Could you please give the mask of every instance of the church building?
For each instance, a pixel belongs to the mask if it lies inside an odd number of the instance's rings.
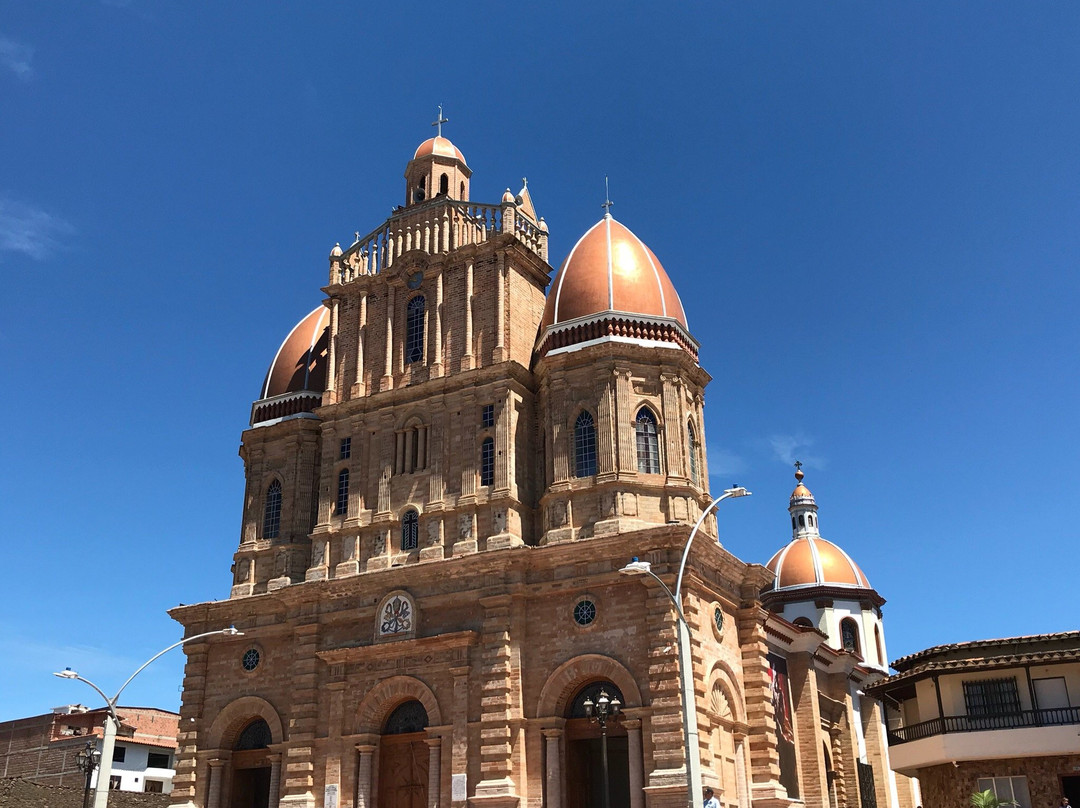
[[[548,230],[526,187],[493,203],[472,202],[471,169],[441,132],[419,145],[405,169],[405,198],[386,221],[345,248],[334,246],[320,303],[291,330],[273,356],[240,448],[247,480],[229,598],[173,609],[188,637],[234,624],[244,635],[188,643],[172,804],[192,808],[671,808],[688,805],[676,609],[653,577],[619,574],[635,559],[672,587],[693,526],[710,503],[703,407],[708,381],[679,296],[656,254],[609,211],[578,239],[556,273],[548,262]],[[851,557],[819,535],[817,505],[799,473],[789,506],[793,538],[764,566],[739,559],[720,545],[711,514],[694,540],[682,586],[703,783],[728,807],[913,808],[911,783],[890,773],[881,705],[863,690],[887,672],[880,597]]]

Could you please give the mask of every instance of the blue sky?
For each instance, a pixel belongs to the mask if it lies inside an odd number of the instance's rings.
[[[166,608],[226,596],[239,530],[244,471],[235,450],[269,361],[291,325],[320,302],[330,247],[376,227],[404,196],[403,169],[442,103],[450,120],[444,131],[469,158],[474,200],[495,202],[524,176],[550,229],[553,264],[600,216],[607,174],[616,216],[651,246],[679,289],[707,371],[707,442],[714,489],[741,482],[756,495],[720,506],[721,541],[740,558],[763,563],[791,537],[786,509],[794,459],[801,459],[821,509],[822,533],[855,556],[883,597],[890,658],[950,641],[1076,629],[1075,479],[1080,383],[1077,367],[1080,242],[1080,6],[1074,3],[777,3],[571,4],[182,3],[178,0],[104,0],[98,3],[0,2],[0,328],[9,412],[0,440],[0,526],[8,572],[0,613],[0,721],[75,701],[96,703],[90,689],[49,676],[68,665],[112,692],[142,661],[181,636]],[[144,672],[125,694],[125,703],[177,708],[184,655],[175,652]]]

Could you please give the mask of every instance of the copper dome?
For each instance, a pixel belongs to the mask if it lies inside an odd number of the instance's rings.
[[[770,590],[777,591],[818,586],[872,589],[865,575],[859,567],[840,547],[818,536],[803,536],[793,540],[773,556],[766,566],[777,576]]]
[[[541,329],[607,312],[617,312],[674,320],[688,331],[685,314],[679,297],[665,270],[651,250],[630,230],[608,214],[583,235],[571,251],[556,275],[548,294]]]
[[[441,136],[437,136],[426,140],[417,147],[413,160],[432,155],[459,159],[462,163],[466,163],[465,157],[457,147],[448,139]]]
[[[259,399],[264,399],[304,391],[322,392],[325,388],[328,340],[329,310],[324,306],[319,306],[296,325],[279,348],[268,370]]]

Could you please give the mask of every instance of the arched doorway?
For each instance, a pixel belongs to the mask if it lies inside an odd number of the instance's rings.
[[[609,680],[592,681],[580,689],[570,702],[566,714],[566,808],[604,808],[603,762],[604,748],[601,726],[587,717],[585,706],[587,699],[596,705],[603,690],[609,699],[617,699],[625,705],[624,696],[618,687]],[[609,718],[606,725],[608,785],[611,808],[623,808],[630,805],[630,777],[627,733],[621,721]]]
[[[272,740],[271,730],[266,721],[260,718],[252,721],[240,732],[234,745],[231,758],[232,772],[231,798],[229,802],[230,808],[269,808],[271,777],[271,765],[268,748]]]
[[[428,714],[422,703],[416,700],[410,700],[401,704],[390,714],[383,727],[379,750],[378,808],[427,808],[428,767],[429,754],[426,742],[428,721]]]

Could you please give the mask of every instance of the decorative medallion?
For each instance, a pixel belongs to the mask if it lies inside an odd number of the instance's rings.
[[[413,622],[413,615],[412,604],[406,597],[399,595],[391,599],[384,605],[380,619],[379,633],[383,636],[397,634],[406,633],[412,630]]]
[[[423,271],[416,271],[409,276],[407,280],[407,285],[409,289],[414,290],[419,288],[423,282],[424,276]]]
[[[261,656],[258,650],[254,648],[251,648],[244,653],[241,660],[241,664],[244,670],[250,672],[255,670],[259,664]]]
[[[724,623],[724,615],[720,607],[715,605],[713,615],[713,623],[717,632],[722,634]]]

